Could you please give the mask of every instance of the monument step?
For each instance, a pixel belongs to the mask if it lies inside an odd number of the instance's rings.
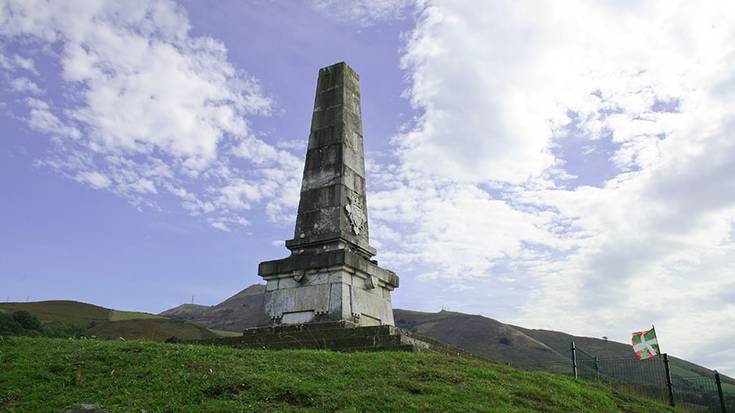
[[[417,352],[416,348],[412,345],[404,344],[400,344],[402,345],[392,346],[376,347],[369,350],[371,352],[387,351],[388,352]],[[353,348],[341,348],[337,351],[342,352],[366,352],[366,349],[363,347],[355,347]]]
[[[217,344],[224,344],[236,346],[245,346],[249,345],[258,346],[263,346],[282,343],[310,343],[323,342],[326,340],[332,341],[341,340],[354,340],[360,342],[366,342],[380,338],[391,337],[400,337],[393,335],[368,335],[346,336],[341,336],[333,337],[324,335],[314,337],[290,336],[286,337],[280,336],[268,336],[256,338],[245,338],[238,340],[231,338],[225,341],[214,339],[220,342]]]
[[[296,348],[326,348],[331,349],[345,347],[361,347],[392,346],[402,344],[401,335],[361,335],[354,337],[334,337],[330,335],[321,335],[308,337],[295,336],[285,337],[268,336],[239,340],[227,340],[226,343],[222,341],[215,344],[226,344],[235,347],[266,348],[273,349]]]
[[[273,334],[286,333],[292,333],[323,330],[339,330],[359,327],[356,323],[345,320],[339,320],[337,321],[327,321],[313,322],[301,324],[283,324],[275,326],[257,327],[248,328],[243,331],[243,336],[252,335],[261,335],[265,333]],[[394,328],[396,327],[385,325],[362,327],[360,328]]]
[[[294,325],[287,325],[246,329],[243,336],[212,339],[197,342],[204,344],[224,345],[239,348],[252,348],[276,350],[293,349],[323,349],[344,352],[373,351],[405,351],[428,352],[477,358],[461,350],[437,341],[389,325],[361,327],[356,327],[351,323],[340,321]]]
[[[318,338],[326,336],[334,338],[368,337],[371,336],[386,336],[396,334],[395,328],[388,326],[380,326],[376,327],[347,328],[337,329],[331,329],[274,333],[270,331],[264,331],[255,334],[251,333],[241,336],[227,338],[230,340],[241,342],[251,340],[276,339],[308,339],[312,337]]]

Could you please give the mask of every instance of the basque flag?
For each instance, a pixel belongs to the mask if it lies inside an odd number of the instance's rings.
[[[632,344],[636,355],[639,360],[644,360],[660,354],[660,350],[654,327],[646,331],[634,332],[632,335]]]

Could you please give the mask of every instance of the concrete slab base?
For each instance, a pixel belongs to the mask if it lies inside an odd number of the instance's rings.
[[[259,273],[267,283],[264,297],[265,311],[270,321],[270,325],[293,325],[344,320],[353,322],[360,326],[394,325],[391,300],[391,291],[398,286],[398,279],[395,274],[378,266],[375,262],[349,250],[335,250],[313,255],[294,255],[284,259],[260,263]]]
[[[286,349],[321,349],[345,352],[364,351],[394,351],[427,352],[475,357],[466,352],[432,339],[411,333],[393,326],[385,325],[361,327],[354,323],[347,321],[330,322],[284,325],[246,329],[241,337],[227,337],[202,341],[199,343],[231,346],[241,348],[254,348],[275,350]]]

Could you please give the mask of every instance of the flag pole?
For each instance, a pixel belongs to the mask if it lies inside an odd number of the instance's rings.
[[[659,352],[658,352],[657,356],[662,357],[663,357],[662,354],[660,347],[660,343],[658,343]],[[656,335],[657,340],[658,338],[658,337],[655,331],[655,326],[652,322],[652,329]]]

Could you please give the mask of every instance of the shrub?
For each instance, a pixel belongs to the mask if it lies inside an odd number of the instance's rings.
[[[15,335],[19,333],[21,329],[21,327],[15,319],[9,314],[4,313],[0,312],[0,335]]]
[[[66,338],[67,337],[79,337],[84,335],[85,330],[83,327],[76,325],[60,321],[52,321],[43,325],[43,334],[48,337]]]
[[[41,331],[41,324],[39,320],[36,316],[29,312],[24,310],[13,312],[12,317],[23,329]]]

